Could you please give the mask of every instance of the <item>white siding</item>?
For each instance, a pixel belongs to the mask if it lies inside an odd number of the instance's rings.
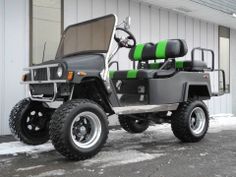
[[[235,102],[236,98],[236,76],[235,78],[236,74],[236,68],[235,70],[236,62],[236,51],[235,53],[236,49],[236,30],[231,30],[230,37],[231,38],[230,43],[230,52],[231,50],[230,55],[231,53],[230,58],[231,58],[230,69],[230,73],[231,79],[230,77],[231,89],[230,87],[231,91],[231,95],[233,96],[229,97],[230,103],[231,101],[232,106],[228,106],[230,110],[228,111],[231,112],[236,115],[236,106]]]
[[[85,0],[87,1],[79,0],[72,0],[73,4],[77,4],[77,8],[70,5],[71,1],[65,1],[65,7],[71,6],[70,8],[65,8],[65,24],[68,25],[69,23],[67,16],[72,17],[76,16],[77,22],[110,13],[114,13],[118,15],[120,23],[126,16],[130,15],[132,19],[132,23],[131,30],[136,37],[138,42],[157,42],[158,40],[170,38],[181,38],[186,40],[189,48],[188,54],[183,59],[190,60],[190,52],[193,47],[203,47],[212,49],[215,51],[216,59],[215,57],[216,69],[218,66],[218,25],[183,15],[169,10],[154,6],[145,3],[141,3],[131,0]],[[209,106],[210,114],[227,113],[232,113],[231,98],[232,93],[224,96],[213,99],[205,102]],[[128,58],[128,50],[122,49],[117,58],[122,69],[132,68],[132,65]],[[218,74],[211,74],[212,82],[212,87],[215,92],[218,88]],[[210,66],[210,55],[206,55],[206,61]],[[232,32],[232,37],[236,38],[236,34]],[[235,38],[231,45],[236,43]],[[198,60],[200,55],[197,55]],[[233,78],[231,74],[231,81]]]
[[[0,127],[0,134],[3,134],[4,120],[4,106],[3,102],[4,98],[4,79],[5,81],[4,74],[4,61],[5,49],[4,45],[5,39],[4,33],[5,35],[5,30],[4,26],[5,22],[5,9],[4,11],[5,4],[4,0],[0,0],[0,116],[1,120]]]
[[[131,30],[135,35],[139,42],[155,42],[162,39],[169,38],[184,38],[188,43],[190,52],[193,47],[200,46],[210,48],[215,51],[216,59],[216,67],[218,67],[218,26],[214,24],[182,15],[172,11],[131,0],[69,0],[64,2],[64,23],[65,27],[71,24],[106,14],[112,13],[116,13],[120,19],[120,21],[129,15],[132,17],[132,23]],[[9,113],[14,104],[22,98],[26,96],[24,87],[19,84],[22,72],[22,68],[28,66],[29,56],[29,13],[28,0],[0,0],[0,135],[9,133],[8,122]],[[208,102],[211,114],[224,113],[236,113],[236,104],[232,104],[232,100],[236,100],[236,86],[232,84],[236,82],[234,75],[236,75],[234,67],[236,63],[236,56],[234,51],[236,50],[236,30],[231,30],[231,93],[221,97],[215,98]],[[132,64],[127,57],[128,50],[122,49],[117,56],[122,69],[132,68]],[[218,74],[211,74],[214,90],[218,90]],[[183,58],[190,59],[190,54]]]
[[[117,3],[117,12],[119,13],[117,13],[119,21],[118,23],[121,23],[125,17],[126,18],[130,14],[130,10],[129,1],[125,0],[118,0]],[[118,60],[120,64],[120,68],[127,69],[131,67],[131,62],[126,60],[126,58],[128,55],[128,50],[124,49],[121,49],[118,54],[119,56]],[[110,0],[106,0],[108,1]]]
[[[29,32],[28,27],[28,15],[27,17],[28,9],[28,5],[26,0],[0,0],[0,123],[0,134],[9,134],[8,121],[10,111],[16,102],[25,97],[25,91],[24,86],[20,85],[20,81],[22,73],[22,68],[28,66],[28,36]]]

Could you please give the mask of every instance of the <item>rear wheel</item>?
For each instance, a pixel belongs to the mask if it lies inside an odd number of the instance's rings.
[[[191,100],[180,104],[178,110],[174,112],[172,118],[171,122],[172,130],[175,136],[179,139],[184,142],[197,142],[204,138],[204,137],[207,132],[209,125],[209,117],[208,110],[206,106],[203,101],[195,100]]]
[[[136,119],[132,117],[126,116],[119,116],[119,120],[121,127],[125,130],[130,133],[141,133],[145,131],[149,126],[149,122],[148,120]]]
[[[98,153],[105,143],[107,139],[108,135],[108,123],[106,114],[101,107],[94,102],[89,100],[82,99],[80,100],[74,100],[66,102],[55,111],[50,122],[50,137],[55,148],[59,152],[64,156],[69,159],[74,160],[82,160],[90,158]]]
[[[31,100],[27,98],[22,100],[17,104],[15,106],[12,110],[10,116],[9,123],[10,129],[15,138],[27,144],[33,145],[37,145],[42,144],[48,141],[49,139],[49,121],[51,116],[52,110],[44,106],[43,103],[39,102],[31,101]]]

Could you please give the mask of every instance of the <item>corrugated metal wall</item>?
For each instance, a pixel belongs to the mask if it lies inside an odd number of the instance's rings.
[[[27,0],[0,0],[0,135],[5,134],[9,134],[8,121],[9,113],[13,106],[17,102],[25,96],[25,89],[20,83],[22,71],[22,68],[28,65],[28,38],[29,34],[28,25],[28,19],[27,12],[28,14]]]
[[[2,134],[3,130],[3,125],[4,117],[3,110],[4,108],[3,103],[4,97],[3,99],[4,94],[4,90],[3,87],[5,82],[4,81],[4,49],[4,32],[5,34],[4,25],[5,18],[4,13],[5,15],[4,6],[4,1],[2,0],[0,2],[0,116],[1,120],[0,129],[0,134]]]
[[[218,67],[218,25],[196,19],[165,9],[157,7],[131,0],[71,0],[65,2],[65,26],[74,23],[100,16],[111,13],[114,13],[118,15],[120,22],[127,16],[131,16],[132,20],[131,30],[134,34],[139,42],[156,42],[162,39],[173,38],[182,38],[186,40],[189,48],[189,52],[194,47],[201,47],[213,49],[216,55],[216,67]],[[214,98],[210,101],[207,104],[210,110],[210,114],[227,113],[232,113],[231,94],[226,94],[226,95],[218,98]],[[122,69],[127,69],[133,67],[127,56],[129,50],[122,49],[117,58]],[[213,90],[218,90],[218,74],[211,74]],[[184,58],[190,60],[190,52]],[[210,65],[210,56],[206,56],[209,61]]]
[[[151,41],[155,42],[161,39],[170,38],[182,38],[186,39],[190,49],[197,46],[212,48],[216,54],[216,60],[217,62],[218,48],[218,27],[216,25],[199,20],[184,16],[168,10],[156,7],[130,0],[69,0],[65,2],[65,16],[64,18],[65,26],[74,23],[95,17],[111,13],[116,13],[121,21],[123,19],[129,15],[132,17],[132,31],[140,42],[144,42]],[[29,19],[28,0],[0,0],[0,135],[9,133],[8,122],[9,113],[13,105],[26,95],[24,87],[19,84],[23,68],[28,65],[29,57]],[[220,98],[215,98],[208,103],[211,114],[222,113],[232,113],[231,93]],[[117,56],[123,70],[124,69],[131,68],[132,65],[127,56],[128,52],[127,50],[123,49]],[[231,47],[236,48],[236,31],[232,31],[231,42]],[[231,90],[236,90],[232,85],[234,70],[233,65],[231,65]],[[217,89],[217,75],[215,75],[213,79],[213,87]],[[236,49],[231,49],[231,58],[236,57],[234,53],[233,53]],[[186,58],[189,59],[190,55],[188,54]],[[235,63],[233,59],[232,64]]]
[[[235,102],[236,98],[236,76],[235,78],[236,72],[236,68],[235,70],[236,62],[236,30],[231,30],[230,35],[231,40],[230,41],[230,59],[231,57],[230,64],[230,69],[231,89],[230,87],[231,91],[231,95],[232,103],[228,103],[230,104],[232,104],[227,106],[233,107],[232,108],[232,112],[235,116],[236,114],[236,106]]]

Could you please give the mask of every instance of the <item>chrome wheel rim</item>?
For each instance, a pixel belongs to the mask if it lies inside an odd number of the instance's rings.
[[[100,120],[97,115],[91,112],[87,111],[79,114],[75,117],[71,125],[71,134],[72,140],[74,143],[78,148],[87,149],[93,147],[98,141],[101,135],[101,124]]]
[[[194,108],[190,114],[190,120],[189,118],[190,128],[193,134],[197,135],[201,135],[205,128],[206,120],[206,115],[204,111],[201,107],[198,107]]]

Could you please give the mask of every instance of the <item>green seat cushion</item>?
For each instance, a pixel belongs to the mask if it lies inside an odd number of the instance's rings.
[[[135,46],[137,47],[134,48],[133,56],[134,60],[138,61],[142,59],[143,51],[145,45],[143,44],[139,44]]]
[[[155,73],[156,73],[156,70],[147,69],[145,70],[131,70],[115,71],[109,71],[110,80],[111,79],[118,79],[116,80],[120,79],[122,80],[135,79],[144,79],[153,78]]]
[[[168,53],[167,48],[168,40],[163,40],[165,41],[160,41],[160,42],[156,44],[155,53],[155,58],[158,59],[166,59],[167,55],[167,51]]]
[[[133,48],[130,50],[129,57],[132,61],[137,61],[152,60],[154,57],[155,59],[155,44],[151,43],[148,43],[144,44],[138,44]]]

